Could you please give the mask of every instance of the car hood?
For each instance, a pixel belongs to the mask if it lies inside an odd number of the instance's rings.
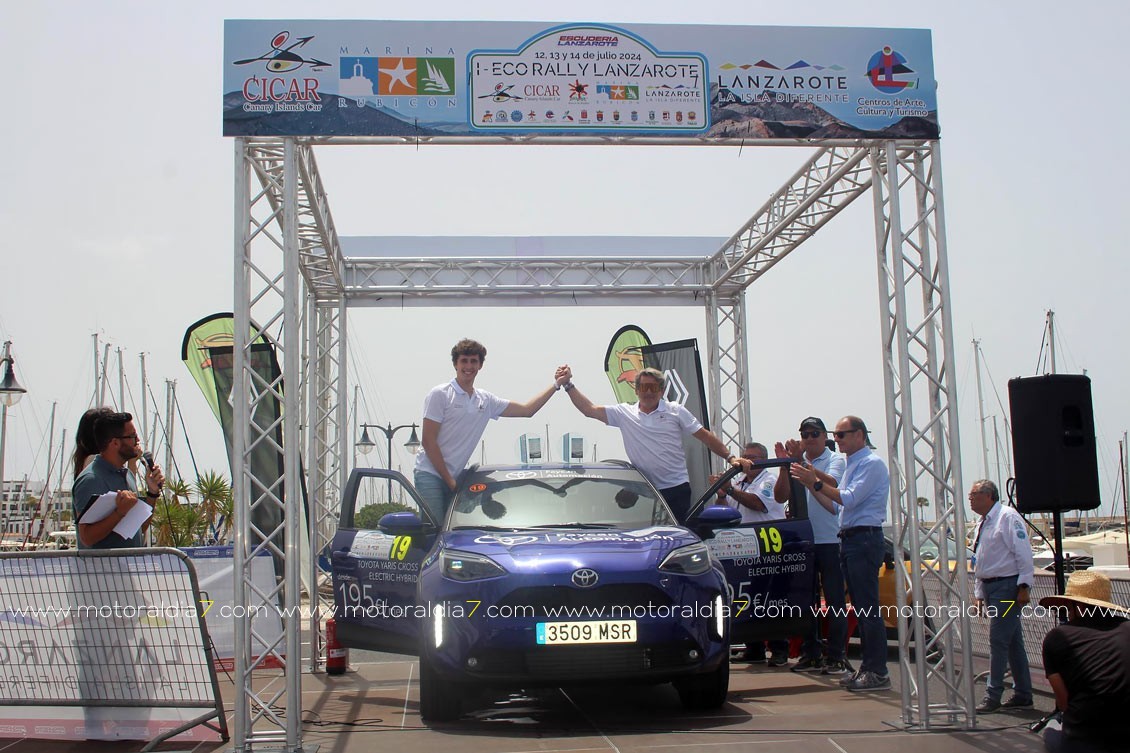
[[[532,568],[542,571],[553,569],[551,563],[560,562],[563,568],[571,569],[591,562],[595,557],[615,569],[636,569],[644,565],[654,565],[673,549],[701,541],[687,529],[673,526],[658,526],[641,529],[529,529],[503,532],[476,530],[455,531],[445,534],[444,548],[484,554],[510,570],[524,570]]]

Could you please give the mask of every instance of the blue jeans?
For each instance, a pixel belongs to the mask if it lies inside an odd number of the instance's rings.
[[[882,530],[854,532],[842,538],[841,549],[841,564],[857,619],[862,648],[861,670],[885,677],[887,673],[886,661],[887,647],[885,625],[879,610],[878,573],[883,563],[884,543]]]
[[[414,486],[436,525],[442,525],[447,511],[451,504],[453,497],[453,493],[439,476],[426,471],[414,470]]]
[[[841,566],[841,549],[838,543],[815,544],[814,551],[815,580],[814,585],[818,598],[819,590],[823,591],[829,629],[826,654],[829,661],[842,661],[845,657],[845,648],[847,637],[847,626],[845,588],[843,573]],[[803,655],[809,658],[820,658],[824,650],[820,620],[815,619],[811,634],[804,640]],[[814,600],[814,606],[818,606],[819,598]]]
[[[1015,603],[1017,596],[1017,575],[992,582],[982,582],[985,605],[990,611],[990,672],[985,697],[1000,702],[1004,688],[1004,678],[1006,667],[1011,670],[1014,692],[1022,698],[1032,698],[1032,689],[1029,664],[1024,645],[1020,615],[1021,607]],[[994,608],[996,616],[992,616]]]

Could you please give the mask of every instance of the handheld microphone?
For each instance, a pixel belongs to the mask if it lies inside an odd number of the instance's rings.
[[[142,455],[142,460],[148,471],[152,471],[155,464],[153,455],[151,451],[145,450]],[[160,483],[158,487],[159,492],[163,487],[163,483]]]

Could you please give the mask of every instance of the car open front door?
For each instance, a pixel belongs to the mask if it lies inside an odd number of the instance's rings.
[[[742,524],[715,530],[708,541],[712,556],[722,564],[732,597],[731,640],[734,644],[771,638],[784,639],[793,636],[806,636],[811,628],[815,591],[815,552],[812,528],[808,518],[805,488],[793,479],[788,519]],[[691,510],[692,519],[703,507],[716,503],[716,490],[726,480],[724,475]],[[787,473],[791,459],[769,459],[755,465],[755,475],[765,468],[776,468],[778,473]]]
[[[402,474],[391,470],[359,468],[353,470],[347,483],[337,530],[333,540],[331,553],[337,637],[345,646],[398,653],[416,654],[421,616],[425,607],[417,603],[417,580],[421,563],[435,542],[439,525],[432,519],[412,486]],[[396,527],[382,529],[379,524],[382,517],[394,512],[413,513],[416,517],[397,515]]]

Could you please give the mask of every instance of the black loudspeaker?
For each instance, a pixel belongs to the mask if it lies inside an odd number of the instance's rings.
[[[1023,513],[1094,509],[1100,506],[1096,445],[1090,378],[1080,375],[1052,374],[1036,377],[1014,378],[1008,383],[1016,478],[1016,509]]]

